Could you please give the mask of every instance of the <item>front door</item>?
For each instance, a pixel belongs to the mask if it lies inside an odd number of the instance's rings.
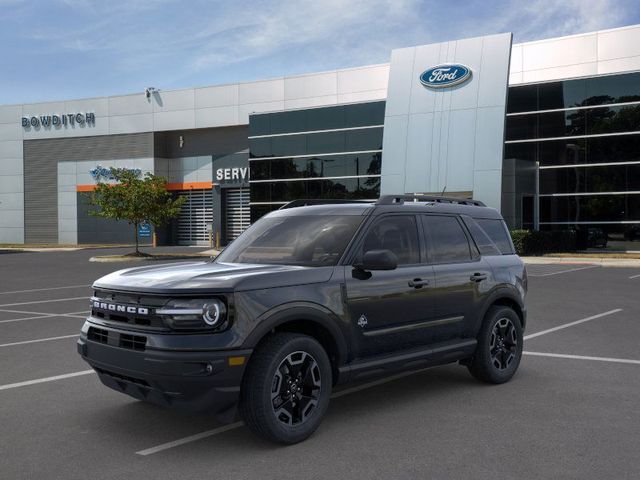
[[[419,235],[419,227],[415,215],[386,215],[374,221],[366,232],[355,257],[358,261],[366,251],[380,249],[390,249],[398,258],[398,269],[387,271],[374,271],[366,272],[349,266],[345,268],[347,302],[356,346],[356,356],[365,357],[419,345],[426,343],[425,332],[425,323],[433,317],[432,287],[434,280],[433,267],[425,265]]]

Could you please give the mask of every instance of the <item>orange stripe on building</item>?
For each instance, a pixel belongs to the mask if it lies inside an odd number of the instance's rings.
[[[167,183],[167,190],[180,190],[203,189],[211,189],[215,185],[211,182],[182,182],[178,183]],[[87,184],[83,185],[76,185],[76,192],[91,192],[95,190],[96,186],[95,184]]]
[[[167,190],[180,190],[201,189],[210,189],[214,186],[212,182],[186,182],[182,183],[167,183]]]

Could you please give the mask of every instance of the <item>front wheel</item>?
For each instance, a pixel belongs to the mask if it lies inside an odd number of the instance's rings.
[[[328,407],[332,386],[332,372],[330,362],[326,352],[316,340],[309,336],[291,333],[277,333],[263,342],[253,354],[242,384],[240,404],[240,413],[248,427],[255,433],[271,441],[286,444],[292,444],[305,440],[317,429]]]
[[[516,372],[522,356],[523,344],[523,333],[519,317],[511,308],[502,306],[492,306],[486,315],[479,333],[476,351],[468,366],[470,373],[476,378],[485,382],[497,384],[509,381]]]

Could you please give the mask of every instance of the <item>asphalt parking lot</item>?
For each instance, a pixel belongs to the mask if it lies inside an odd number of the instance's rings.
[[[274,446],[253,436],[240,422],[223,427],[207,416],[191,416],[151,406],[105,388],[76,352],[75,341],[86,312],[91,281],[126,264],[88,263],[95,249],[57,253],[0,253],[0,425],[0,479],[204,478],[286,478],[475,479],[548,478],[613,479],[640,478],[640,408],[640,269],[603,267],[590,265],[531,265],[525,354],[518,374],[510,383],[492,387],[473,380],[464,367],[453,365],[404,374],[336,390],[326,420],[307,442],[289,447]]]

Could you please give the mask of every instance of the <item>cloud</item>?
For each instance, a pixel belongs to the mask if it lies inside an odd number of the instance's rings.
[[[514,31],[514,41],[520,42],[536,40],[600,30],[624,25],[628,23],[633,16],[633,5],[626,2],[611,0],[565,0],[561,1],[553,0],[520,0],[505,4],[503,9],[499,10],[495,16],[479,23],[480,26],[491,31]],[[477,19],[474,23],[478,25]]]
[[[615,27],[640,21],[636,0],[280,0],[61,0],[39,3],[22,0],[0,0],[0,5],[7,5],[0,13],[0,56],[20,73],[20,83],[6,75],[0,86],[30,98],[35,87],[40,95],[46,95],[41,84],[29,79],[48,78],[52,98],[59,98],[62,90],[72,97],[111,94],[139,88],[150,82],[167,89],[242,80],[262,79],[277,76],[388,62],[392,49],[460,38],[511,31],[516,42],[528,41]]]

